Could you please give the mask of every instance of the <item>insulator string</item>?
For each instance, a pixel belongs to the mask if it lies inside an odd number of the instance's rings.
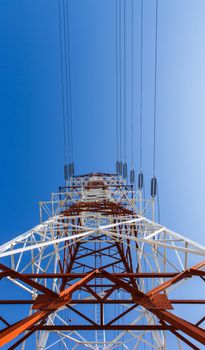
[[[155,25],[155,66],[154,85],[154,127],[153,134],[154,132],[153,139],[153,176],[155,176],[156,164],[156,127],[157,109],[157,68],[158,50],[158,0],[156,0],[156,6]]]
[[[160,206],[160,200],[159,189],[157,185],[157,199],[158,213],[158,223],[160,224],[161,219]]]

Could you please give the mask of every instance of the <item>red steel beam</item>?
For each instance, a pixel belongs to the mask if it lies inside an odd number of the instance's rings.
[[[186,338],[179,333],[174,330],[170,330],[171,332],[172,333],[177,337],[182,340],[182,341],[188,345],[189,345],[189,347],[195,350],[200,350],[200,348],[199,348],[192,343]]]
[[[138,297],[144,298],[145,296],[145,294],[133,286],[131,286],[127,283],[121,279],[117,277],[116,277],[112,274],[104,270],[102,271],[101,271],[104,277],[105,277],[109,280],[115,283],[119,288],[123,288],[124,289],[133,295],[133,294],[138,295]]]
[[[188,269],[181,273],[179,273],[174,277],[168,281],[165,282],[153,289],[146,294],[149,296],[153,296],[165,290],[172,285],[177,283],[183,279],[187,277],[192,276],[194,273],[194,271],[200,271],[198,270],[204,266],[205,266],[205,260],[203,260],[203,261],[196,265]]]
[[[67,307],[75,313],[77,314],[84,319],[90,323],[94,326],[97,326],[97,324],[92,320],[85,315],[80,312],[79,310],[75,309],[68,304],[66,304]]]
[[[30,316],[8,327],[0,333],[0,347],[6,344],[10,341],[14,339],[23,332],[27,330],[38,322],[46,318],[49,314],[63,305],[66,305],[68,302],[67,298],[71,298],[72,293],[78,289],[82,285],[94,278],[98,271],[99,270],[95,270],[89,274],[85,277],[70,287],[61,292],[59,295],[55,293],[55,298],[48,298],[44,295],[39,296],[40,300],[39,302],[37,298],[36,306],[34,303],[33,309],[34,308],[39,305],[41,309]]]
[[[22,337],[16,342],[11,346],[7,349],[9,350],[13,350],[15,349],[27,339],[34,333],[38,330],[38,326],[39,327],[46,321],[43,319],[40,324],[38,324],[34,327],[30,331],[25,333],[23,337]]]
[[[69,304],[102,304],[100,303],[107,304],[129,304],[138,303],[141,299],[142,298],[138,299],[131,299],[133,300],[127,299],[116,299],[108,300],[104,299],[98,300],[88,299],[90,300],[82,299],[83,300],[78,299],[74,300],[74,299],[69,302]],[[167,299],[169,300],[171,304],[205,304],[205,299],[196,300],[186,299]],[[0,300],[0,305],[4,305],[9,304],[13,305],[14,304],[34,304],[36,300]]]
[[[2,331],[0,333],[0,347],[4,346],[6,344],[15,338],[22,333],[27,330],[35,324],[35,323],[40,321],[46,317],[50,314],[50,311],[46,310],[40,310],[18,322],[8,327]]]
[[[83,285],[85,284],[94,278],[98,274],[98,270],[97,269],[93,271],[79,281],[73,284],[73,285],[66,289],[61,292],[60,292],[59,296],[62,297],[66,296],[67,295],[71,295]]]
[[[145,273],[141,272],[143,273],[113,273],[112,275],[116,277],[123,278],[169,278],[178,276],[179,273],[173,272],[150,273]],[[85,277],[88,274],[84,273],[38,273],[40,274],[34,273],[28,273],[26,274],[21,274],[21,276],[28,278],[34,279],[37,278],[41,279],[52,278],[61,278],[66,277],[72,279]],[[14,277],[11,272],[2,272],[4,273],[0,273],[0,278],[8,276]],[[199,271],[197,274],[197,271],[192,274],[196,274],[196,276],[200,272],[201,276],[204,272],[204,271]],[[98,276],[95,277],[97,278],[102,278],[102,274],[99,272]]]
[[[13,270],[2,264],[0,264],[0,270],[1,270],[8,273],[8,276],[12,277],[10,278],[15,278],[22,281],[23,282],[41,292],[52,297],[56,297],[57,295],[56,293],[42,285],[30,279],[18,272]]]
[[[200,350],[199,348],[192,343],[186,338],[181,334],[176,331],[177,330],[171,329],[170,331],[177,337],[182,340],[182,341],[188,345],[189,345],[189,347],[195,350]],[[161,321],[160,323],[163,325],[168,325],[165,322]]]
[[[118,320],[122,317],[124,316],[138,306],[139,305],[135,304],[133,305],[129,308],[124,311],[124,312],[120,314],[116,317],[107,323],[106,325],[110,325]]]
[[[181,318],[167,311],[163,310],[151,310],[151,312],[155,314],[159,319],[160,320],[167,322],[172,326],[173,326],[177,329],[180,330],[199,342],[205,345],[205,330],[193,324],[188,322]]]

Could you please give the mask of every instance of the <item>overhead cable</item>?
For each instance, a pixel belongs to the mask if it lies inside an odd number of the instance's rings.
[[[64,145],[64,177],[67,182],[68,178],[68,164],[67,166],[68,160],[68,140],[67,125],[65,111],[65,103],[66,105],[65,98],[64,77],[63,58],[63,48],[62,29],[62,21],[61,8],[61,4],[60,0],[58,0],[58,13],[59,29],[59,33],[60,53],[60,60],[61,80],[61,86],[62,104],[63,124]]]
[[[70,27],[69,16],[69,12],[68,1],[70,0],[65,0],[66,6],[66,14],[67,32],[67,55],[68,61],[67,59],[68,67],[68,95],[69,113],[69,122],[70,126],[69,130],[70,134],[70,138],[71,156],[71,161],[73,164],[73,136],[72,109],[72,94],[71,75],[71,66],[70,47]]]
[[[71,148],[70,129],[70,117],[69,112],[70,114],[69,101],[69,82],[68,73],[69,75],[68,68],[68,50],[67,31],[67,14],[66,7],[67,1],[65,0],[63,0],[63,8],[62,6],[63,12],[63,27],[64,51],[64,55],[65,75],[65,86],[66,106],[66,112],[67,124],[68,142],[68,146],[69,162],[71,162]]]
[[[133,67],[134,56],[133,49],[133,44],[134,46],[133,39],[134,41],[133,34],[133,0],[132,0],[131,7],[131,168],[133,171],[134,167],[134,95],[133,97],[134,91],[134,81],[133,74],[134,76]]]
[[[141,0],[141,28],[140,51],[140,171],[142,171],[142,165],[143,147],[143,0]]]
[[[154,87],[154,129],[153,134],[154,132],[153,139],[153,176],[155,176],[156,160],[156,127],[157,109],[157,68],[158,50],[158,0],[156,0],[156,6],[155,25],[155,64]]]
[[[124,157],[123,172],[123,176],[126,180],[127,176],[127,164],[126,160],[127,156],[126,151],[127,153],[127,141],[126,137],[127,129],[126,131],[127,126],[126,113],[127,112],[126,109],[126,73],[126,37],[127,33],[126,32],[126,0],[124,0],[124,57],[123,61],[124,65],[124,87]]]
[[[133,0],[132,0],[131,5],[131,164],[130,179],[130,183],[133,185],[135,181],[134,161],[134,48],[134,44],[133,25],[133,21],[134,23],[133,16],[134,11],[133,6]]]
[[[139,153],[140,151],[139,158],[140,158],[139,165],[140,171],[138,175],[138,189],[141,191],[143,189],[144,183],[144,178],[142,165],[143,155],[143,23],[144,19],[143,8],[143,0],[141,0],[141,12],[140,16],[141,24],[141,28],[140,35],[141,33],[140,46],[140,129],[139,135],[140,133],[139,142]]]
[[[123,171],[122,154],[122,73],[122,29],[122,11],[121,0],[119,0],[119,101],[120,99],[119,104],[119,161],[120,159],[119,166],[119,175],[122,175]]]
[[[157,108],[157,69],[158,49],[158,0],[156,0],[155,17],[155,58],[154,77],[154,114],[153,133],[153,177],[151,180],[151,195],[153,198],[156,197],[157,193],[157,180],[155,172],[156,172],[156,128]]]
[[[74,173],[73,148],[73,142],[72,119],[72,95],[71,82],[70,49],[70,45],[69,22],[69,17],[68,0],[58,0],[59,29],[60,45],[61,76],[61,81],[63,118],[64,142],[64,163],[65,161],[64,170],[64,175],[66,182],[68,179],[68,174],[71,178]]]
[[[118,0],[115,0],[115,25],[116,23],[115,32],[115,51],[116,57],[116,154],[117,158],[116,165],[116,172],[118,175],[119,171],[119,75],[118,77],[119,72],[118,47]]]
[[[124,160],[126,163],[126,0],[124,0],[124,63],[123,61],[124,65]]]

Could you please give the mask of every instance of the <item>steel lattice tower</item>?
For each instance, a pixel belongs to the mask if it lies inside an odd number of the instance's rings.
[[[35,349],[100,349],[182,349],[187,348],[202,349],[205,344],[205,332],[202,327],[204,319],[191,321],[191,305],[195,307],[199,304],[204,306],[205,300],[197,299],[197,288],[191,299],[187,299],[186,288],[191,288],[191,283],[199,280],[204,282],[205,274],[205,261],[201,261],[205,253],[205,247],[148,219],[153,201],[143,199],[141,191],[135,191],[132,185],[127,185],[125,180],[115,174],[92,174],[72,177],[68,186],[60,188],[58,193],[53,193],[49,202],[40,202],[41,223],[37,226],[0,247],[0,270],[1,284],[4,283],[15,290],[13,300],[7,300],[5,295],[1,296],[1,308],[6,305],[0,315],[3,328],[0,333],[0,345],[8,349],[31,349],[31,344],[35,344]],[[10,307],[17,308],[19,304],[22,310],[12,324],[8,313]],[[181,315],[179,305],[188,304],[187,321]],[[26,317],[20,319],[23,311]]]

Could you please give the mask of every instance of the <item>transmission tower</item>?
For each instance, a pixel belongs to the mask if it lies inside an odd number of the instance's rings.
[[[81,176],[74,176],[66,187],[60,187],[58,192],[51,195],[51,200],[47,202],[40,202],[40,224],[0,247],[1,292],[1,312],[0,317],[2,328],[0,335],[0,346],[6,349],[90,349],[94,350],[129,349],[202,349],[205,344],[205,332],[203,328],[204,316],[199,320],[194,319],[194,309],[198,306],[204,309],[205,299],[200,299],[200,283],[204,283],[205,273],[205,247],[148,219],[152,211],[153,199],[144,200],[141,191],[135,191],[133,185],[128,185],[122,177],[115,174],[92,173]],[[8,300],[6,289],[13,290],[13,300]],[[191,295],[188,300],[188,289]]]

